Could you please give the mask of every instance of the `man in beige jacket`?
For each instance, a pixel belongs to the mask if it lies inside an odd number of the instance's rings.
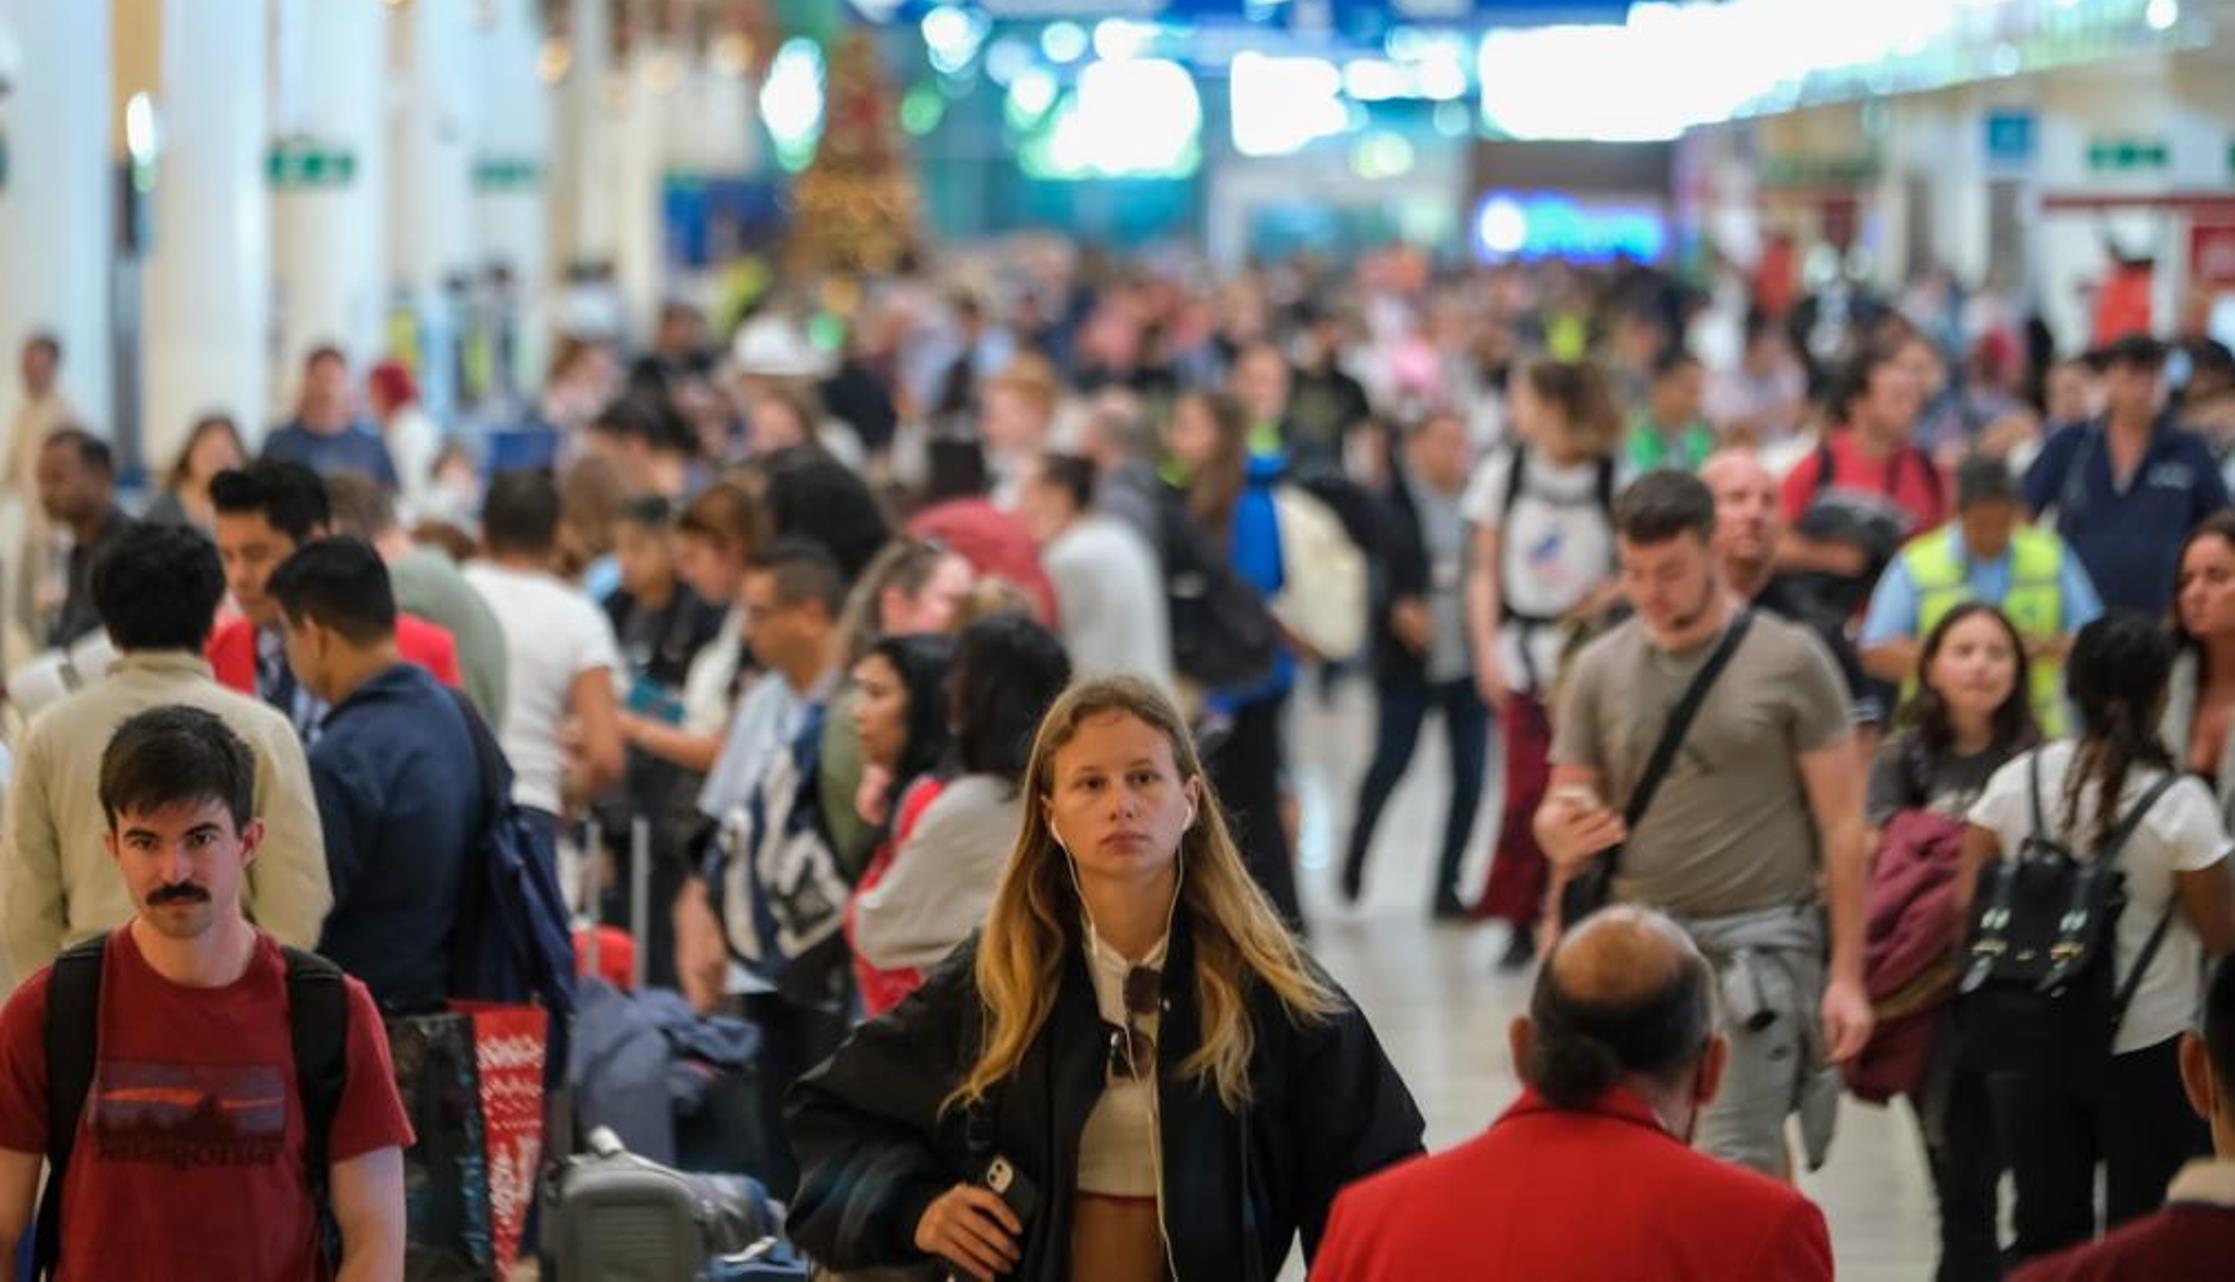
[[[284,943],[314,949],[331,897],[320,826],[303,750],[288,720],[266,705],[217,685],[201,654],[225,585],[215,546],[197,531],[151,525],[138,527],[94,565],[91,587],[96,607],[120,656],[108,676],[43,711],[33,720],[20,746],[8,798],[7,840],[0,852],[0,922],[12,983],[35,972],[65,946],[116,927],[131,917],[135,908],[102,842],[109,822],[97,797],[101,758],[117,726],[132,714],[158,705],[181,704],[213,711],[250,746],[256,757],[255,806],[267,833],[248,875],[245,905],[257,924]]]

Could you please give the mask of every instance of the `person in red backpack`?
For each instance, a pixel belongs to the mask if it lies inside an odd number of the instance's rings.
[[[396,1088],[382,1023],[366,987],[320,957],[283,948],[243,916],[240,889],[265,833],[253,810],[253,754],[214,713],[172,704],[137,713],[118,728],[101,761],[99,797],[109,824],[105,842],[138,911],[124,928],[70,950],[19,989],[0,1012],[0,1256],[11,1257],[30,1226],[43,1161],[54,1167],[35,1256],[58,1282],[141,1277],[258,1282],[401,1277],[405,1250],[404,1150],[414,1139]],[[329,1214],[341,1235],[337,1275],[321,1221]]]

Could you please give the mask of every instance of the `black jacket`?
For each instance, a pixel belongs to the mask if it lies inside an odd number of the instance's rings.
[[[941,1104],[975,1059],[982,1019],[972,972],[976,941],[961,946],[920,991],[891,1013],[858,1029],[832,1059],[800,1082],[789,1099],[788,1132],[803,1174],[787,1223],[789,1234],[825,1267],[847,1270],[925,1263],[913,1244],[914,1229],[928,1205],[956,1183],[977,1180],[992,1157],[1004,1157],[1041,1190],[1013,1278],[1025,1282],[1064,1282],[1068,1277],[1079,1140],[1105,1084],[1111,1031],[1100,1019],[1083,959],[1074,948],[1050,1020],[1015,1072],[976,1109],[942,1112]],[[1253,1100],[1241,1116],[1226,1110],[1212,1085],[1179,1076],[1176,1066],[1197,1049],[1199,1034],[1189,943],[1183,917],[1171,938],[1158,1057],[1165,1213],[1179,1282],[1273,1282],[1298,1232],[1308,1256],[1315,1251],[1332,1202],[1343,1186],[1422,1151],[1423,1119],[1362,1015],[1352,1008],[1317,1026],[1297,1027],[1271,993],[1254,990],[1248,1000],[1257,1038],[1252,1068]]]
[[[1373,604],[1373,644],[1374,674],[1378,681],[1424,680],[1426,657],[1404,645],[1391,626],[1394,605],[1408,597],[1425,599],[1430,587],[1430,568],[1425,537],[1410,480],[1401,463],[1393,462],[1388,487],[1380,497],[1382,506],[1383,576]]]

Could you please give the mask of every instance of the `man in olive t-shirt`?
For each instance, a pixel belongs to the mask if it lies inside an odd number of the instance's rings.
[[[1758,612],[1682,738],[1682,747],[1634,832],[1626,829],[1622,813],[1675,706],[1739,614],[1711,546],[1716,518],[1713,496],[1701,481],[1677,471],[1656,471],[1638,480],[1617,501],[1615,516],[1621,583],[1637,614],[1581,655],[1554,720],[1553,774],[1534,829],[1562,880],[1600,852],[1620,846],[1612,897],[1662,910],[1679,919],[1716,967],[1726,995],[1722,1010],[1733,1053],[1725,1087],[1700,1125],[1701,1148],[1773,1175],[1791,1174],[1782,1131],[1787,1115],[1826,1102],[1824,1065],[1852,1057],[1866,1042],[1873,1018],[1862,975],[1868,847],[1862,812],[1863,780],[1842,679],[1819,640],[1798,625]]]
[[[1681,750],[1639,827],[1624,845],[1614,891],[1619,901],[1644,903],[1683,918],[1720,917],[1770,906],[1812,903],[1817,897],[1819,837],[1800,763],[1805,754],[1851,742],[1850,701],[1833,662],[1811,632],[1775,616],[1759,612],[1686,733]],[[1722,629],[1687,651],[1659,650],[1640,621],[1633,617],[1580,655],[1556,723],[1553,761],[1594,766],[1605,798],[1627,798],[1634,790],[1671,711],[1713,650]]]

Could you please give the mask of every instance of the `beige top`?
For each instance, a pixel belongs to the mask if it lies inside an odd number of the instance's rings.
[[[1081,1193],[1104,1196],[1154,1199],[1159,1196],[1156,1123],[1156,1064],[1124,1064],[1125,1071],[1111,1071],[1103,1093],[1088,1118],[1080,1140],[1078,1188]],[[1128,1019],[1124,998],[1125,979],[1132,966],[1115,948],[1100,942],[1088,923],[1087,961],[1101,1019],[1123,1029]],[[1154,1042],[1159,1032],[1160,1015],[1132,1016],[1132,1025]],[[1141,965],[1161,969],[1168,941],[1160,941]]]
[[[100,758],[118,724],[135,713],[168,703],[200,707],[219,715],[256,755],[255,806],[267,829],[244,886],[244,905],[257,924],[286,944],[313,949],[332,901],[321,828],[303,749],[287,719],[264,704],[218,685],[202,657],[177,650],[126,654],[116,662],[109,677],[56,703],[34,718],[20,745],[8,798],[6,841],[0,848],[0,915],[13,982],[20,983],[65,947],[123,924],[136,911],[104,845],[108,824],[97,796]]]

